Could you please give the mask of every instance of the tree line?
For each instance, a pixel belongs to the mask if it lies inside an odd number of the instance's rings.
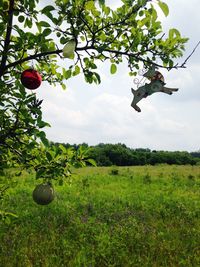
[[[166,164],[171,164],[184,165],[188,164],[195,165],[200,163],[200,152],[174,151],[161,151],[151,150],[148,148],[139,148],[133,149],[128,147],[124,144],[119,143],[117,144],[112,144],[108,143],[108,144],[101,143],[97,145],[93,146],[89,146],[88,144],[84,143],[78,145],[76,144],[71,145],[68,143],[63,145],[67,148],[72,147],[76,149],[81,145],[82,146],[89,149],[88,152],[88,156],[96,161],[97,166],[110,166],[114,165],[119,166],[126,166],[145,165],[149,164],[150,165],[161,164],[165,163]],[[59,145],[59,143],[56,143],[50,142],[55,145]]]

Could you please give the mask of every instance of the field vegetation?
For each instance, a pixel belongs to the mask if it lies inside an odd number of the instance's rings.
[[[200,266],[200,199],[199,195],[200,183],[200,166],[157,165],[157,166],[111,167],[90,167],[74,170],[73,179],[60,186],[58,182],[54,182],[56,197],[52,203],[46,206],[37,205],[32,199],[32,192],[36,184],[41,183],[34,179],[34,172],[24,172],[21,177],[14,176],[14,171],[8,170],[5,176],[1,176],[1,189],[5,181],[9,188],[3,198],[0,209],[17,215],[17,217],[1,215],[0,240],[0,266],[9,267],[24,267],[35,266],[48,267],[52,266],[57,267],[100,266],[118,266],[122,267],[131,266],[154,266],[158,267],[165,266],[195,267]]]

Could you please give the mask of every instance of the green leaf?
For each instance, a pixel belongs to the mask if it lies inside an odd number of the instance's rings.
[[[47,6],[43,9],[42,9],[41,13],[46,15],[54,24],[58,24],[58,20],[57,19],[51,12],[55,10],[55,8],[53,6],[49,5]]]
[[[45,132],[41,131],[39,134],[39,136],[41,140],[45,147],[46,145],[48,147],[49,146],[49,142],[47,138],[46,139],[46,135]]]
[[[96,161],[92,159],[88,159],[85,161],[89,163],[93,166],[97,166],[96,162],[94,162]]]
[[[25,17],[21,15],[21,16],[18,17],[18,21],[21,23],[23,23],[25,19]]]
[[[96,79],[95,82],[98,84],[102,83],[101,82],[101,78],[99,74],[95,72],[93,73]]]
[[[59,32],[56,33],[56,34],[59,39],[61,37],[61,33]]]
[[[3,1],[3,9],[4,11],[8,11],[9,7],[9,2],[7,1]]]
[[[171,69],[174,65],[174,63],[170,58],[169,62],[169,66]]]
[[[83,36],[80,37],[81,41],[85,42],[83,41],[85,41],[85,37]]]
[[[85,79],[85,81],[88,83],[92,84],[93,80],[93,72],[87,71],[84,73]]]
[[[77,64],[75,67],[74,73],[73,71],[73,76],[75,76],[79,74],[80,72],[80,68]]]
[[[72,74],[72,73],[71,69],[70,69],[66,71],[63,67],[62,71],[63,69],[63,76],[66,80],[67,79],[71,78]]]
[[[65,37],[61,37],[60,42],[62,44],[66,44],[67,41]]]
[[[158,2],[159,6],[166,17],[167,17],[169,13],[169,9],[167,4],[161,1]]]
[[[45,27],[50,27],[50,24],[48,22],[44,21],[40,21],[38,24],[40,25],[38,26]]]
[[[143,16],[144,15],[144,11],[142,10],[140,11],[139,12],[139,16]]]
[[[100,5],[105,5],[105,0],[100,0],[98,1]]]
[[[67,86],[63,83],[62,82],[61,86],[63,90],[66,90]]]
[[[46,36],[50,35],[52,32],[52,30],[48,28],[47,28],[43,31],[43,35]]]
[[[56,9],[51,5],[49,5],[47,6],[46,7],[42,9],[41,13],[44,14],[46,14]]]
[[[172,39],[173,39],[175,35],[175,37],[180,37],[181,36],[179,31],[177,29],[173,28],[174,29],[170,29],[169,32],[169,38]]]
[[[63,153],[66,153],[67,151],[67,149],[64,145],[60,144],[59,143],[59,147]]]
[[[85,8],[87,10],[93,10],[95,8],[94,1],[88,1],[87,3],[86,1]]]
[[[38,122],[38,126],[39,128],[50,127],[50,124],[44,121],[39,120]]]
[[[111,9],[109,7],[105,6],[103,8],[103,12],[106,13],[104,14],[108,16],[110,13]]]
[[[46,152],[46,156],[49,162],[52,160],[52,156],[47,150]]]
[[[26,27],[27,26],[30,28],[32,28],[32,20],[31,20],[27,18],[26,18],[24,26]]]
[[[111,74],[115,74],[117,70],[117,68],[116,64],[112,63],[114,64],[111,64],[110,71]]]

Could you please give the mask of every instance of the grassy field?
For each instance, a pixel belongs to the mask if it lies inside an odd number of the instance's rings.
[[[174,166],[160,165],[156,166],[132,167],[86,168],[76,170],[72,183],[67,183],[61,186],[55,183],[56,199],[47,206],[39,206],[32,201],[32,192],[35,186],[39,181],[35,181],[33,173],[23,173],[23,177],[14,177],[9,171],[6,176],[6,180],[10,187],[7,194],[1,203],[0,209],[15,213],[18,217],[0,223],[0,267],[7,267],[69,267],[90,267],[113,266],[124,267],[128,266],[149,267],[173,266],[188,267],[200,267],[200,166]],[[5,177],[0,177],[1,184],[5,182]]]

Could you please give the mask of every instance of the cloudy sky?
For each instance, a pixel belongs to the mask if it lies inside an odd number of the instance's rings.
[[[179,91],[171,96],[159,93],[142,100],[139,104],[141,108],[142,112],[138,113],[130,106],[132,99],[131,87],[134,87],[133,78],[128,77],[128,68],[124,65],[118,68],[118,72],[114,75],[109,74],[110,65],[105,63],[100,66],[99,72],[101,75],[102,81],[101,85],[90,85],[85,83],[81,75],[68,81],[67,90],[63,91],[59,86],[55,88],[50,86],[44,81],[37,94],[40,99],[44,99],[42,108],[43,110],[43,118],[51,124],[51,128],[46,129],[47,137],[53,141],[77,144],[84,142],[93,145],[100,143],[123,143],[132,148],[147,148],[159,150],[180,150],[195,151],[200,149],[200,46],[188,62],[186,69],[172,70],[170,72],[162,71],[165,77],[168,87],[178,87]],[[200,39],[200,18],[199,14],[200,4],[200,0],[169,0],[165,1],[170,9],[170,15],[165,19],[162,15],[163,26],[166,32],[170,28],[178,28],[184,37],[189,37],[190,39],[186,47],[186,51],[184,57],[177,62],[182,63],[191,52]],[[107,2],[113,5],[118,3],[118,0],[107,0]]]

